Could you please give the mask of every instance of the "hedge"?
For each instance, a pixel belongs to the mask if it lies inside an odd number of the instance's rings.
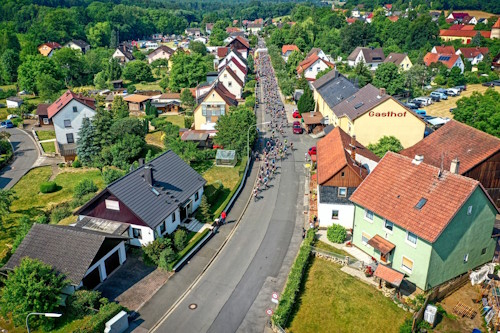
[[[187,254],[211,231],[210,229],[206,229],[196,235],[195,235],[184,249],[178,252],[178,259],[171,263],[170,268],[171,271],[183,258],[183,257]]]
[[[236,192],[241,184],[243,180],[244,176],[244,172],[246,165],[247,158],[245,157],[244,157],[241,162],[239,167],[239,171],[240,175],[238,182],[234,188],[231,191],[228,196],[223,202],[218,209],[214,212],[213,216],[215,217],[219,217],[222,212],[224,211],[227,206],[229,202]]]
[[[40,184],[40,192],[43,193],[52,193],[56,191],[57,190],[57,186],[56,182],[52,181],[48,181]]]
[[[108,321],[121,311],[123,310],[127,311],[127,309],[120,305],[111,301],[110,303],[104,305],[100,308],[99,312],[92,316],[89,321],[85,325],[85,326],[76,330],[78,332],[84,332],[99,333],[104,332],[106,322]]]
[[[289,318],[293,310],[293,308],[300,290],[300,285],[310,258],[311,249],[311,245],[314,240],[315,234],[314,229],[309,229],[289,274],[284,291],[283,291],[277,307],[272,318],[273,323],[285,328],[289,322]]]

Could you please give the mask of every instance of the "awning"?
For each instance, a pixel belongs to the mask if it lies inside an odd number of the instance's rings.
[[[404,277],[404,274],[397,271],[387,266],[380,264],[379,264],[376,269],[374,273],[374,276],[379,278],[397,287],[399,287]]]
[[[380,251],[381,254],[385,255],[392,251],[395,247],[395,245],[390,242],[377,234],[368,241],[368,244],[374,248]]]

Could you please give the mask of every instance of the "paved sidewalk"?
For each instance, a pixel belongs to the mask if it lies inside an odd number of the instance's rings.
[[[317,234],[316,232],[316,237],[321,241],[336,248],[340,249],[348,253],[353,257],[368,264],[372,262],[371,258],[372,257],[367,254],[361,250],[354,246],[345,246],[345,242],[344,244],[340,244],[334,243],[328,240],[327,237],[327,230],[318,230]]]

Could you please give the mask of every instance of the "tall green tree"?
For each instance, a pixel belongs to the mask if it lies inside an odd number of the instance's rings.
[[[207,49],[205,45],[201,42],[195,41],[191,41],[189,45],[189,49],[194,52],[202,55],[203,56],[207,54]]]
[[[419,49],[423,47],[428,43],[431,45],[436,45],[439,41],[438,42],[439,32],[439,28],[435,22],[432,22],[431,15],[419,15],[415,20],[410,23],[407,35],[406,43],[407,49],[412,50]]]
[[[55,311],[59,305],[60,296],[63,288],[69,284],[63,275],[58,273],[50,266],[45,264],[40,261],[28,258],[24,258],[19,265],[9,275],[5,282],[0,301],[2,314],[5,318],[6,313],[11,313],[15,324],[20,326],[24,325],[27,315],[32,312],[50,313]],[[55,320],[43,317],[30,318],[30,326],[33,327],[43,326],[46,331],[52,328]]]
[[[13,192],[9,190],[6,190],[0,189],[0,228],[1,230],[5,230],[5,223],[6,219],[11,211],[11,206],[13,202],[16,198]]]
[[[189,89],[185,88],[186,89],[183,89],[180,95],[180,97],[182,104],[190,107],[194,106],[195,102],[195,99]]]
[[[90,166],[92,165],[94,160],[98,155],[100,151],[100,146],[97,145],[97,140],[94,126],[92,122],[89,118],[83,118],[82,124],[78,133],[78,140],[76,146],[76,150],[78,159],[83,165]]]
[[[106,68],[106,80],[108,81],[119,80],[122,74],[122,70],[120,65],[117,59],[112,58],[111,61],[110,59]]]
[[[110,45],[112,31],[110,22],[99,22],[95,23],[95,25],[88,27],[86,33],[87,39],[90,44],[93,48],[100,47],[105,47]]]
[[[469,97],[463,97],[457,101],[457,106],[454,112],[454,119],[485,132],[500,138],[500,111],[500,93],[493,89],[489,89],[483,94],[475,92]]]
[[[314,111],[315,107],[315,104],[313,95],[312,90],[308,87],[304,88],[304,93],[300,98],[297,103],[297,107],[300,114],[307,112]]]
[[[183,52],[177,52],[172,58],[172,66],[169,77],[169,87],[171,91],[177,92],[184,88],[194,87],[199,83],[205,81],[206,75],[213,67],[213,56],[209,55],[205,56],[195,53],[189,55]]]
[[[375,144],[370,144],[366,147],[370,150],[375,154],[380,157],[383,157],[387,151],[391,151],[397,153],[403,149],[403,147],[401,143],[396,137],[392,136],[384,136]]]
[[[113,123],[112,113],[110,111],[106,110],[101,107],[97,107],[94,117],[92,120],[92,124],[94,128],[95,133],[94,138],[94,145],[101,148],[109,146],[113,143],[113,135],[110,129]]]
[[[375,72],[375,76],[373,80],[373,85],[379,88],[385,88],[388,94],[393,95],[403,92],[404,88],[404,77],[401,73],[398,66],[392,62],[388,62],[379,65]]]
[[[64,80],[66,86],[78,86],[83,85],[89,83],[88,78],[88,73],[85,67],[83,56],[79,51],[66,47],[61,49],[56,51],[52,57],[52,59],[61,70]]]
[[[234,149],[239,157],[240,158],[247,155],[247,136],[250,126],[256,124],[256,118],[252,109],[243,106],[239,106],[233,109],[226,115],[220,117],[216,125],[217,135],[214,139],[215,143],[224,147],[227,149]],[[252,145],[257,136],[255,128],[254,130],[250,129],[249,144]]]
[[[7,83],[11,83],[17,81],[17,72],[20,62],[19,56],[17,52],[11,49],[8,49],[1,55],[0,60],[0,66],[1,70],[0,75],[3,80]]]
[[[226,21],[218,20],[214,25],[211,32],[209,40],[209,45],[212,46],[222,46],[224,42],[224,41],[228,36],[225,29],[228,27],[228,23]]]
[[[142,61],[138,60],[134,60],[127,63],[123,71],[123,77],[126,79],[131,81],[135,83],[144,81],[149,82],[153,80],[153,75],[151,69],[148,64]]]
[[[369,68],[363,63],[365,62],[360,62],[355,66],[354,71],[354,78],[357,79],[358,85],[360,88],[366,85],[367,84],[372,82],[373,78]]]
[[[124,100],[122,96],[116,96],[113,101],[111,110],[115,119],[119,119],[128,117],[129,116],[129,112],[128,105]]]
[[[51,58],[45,57],[41,55],[36,55],[34,56],[27,56],[23,63],[19,66],[18,73],[18,84],[20,89],[24,90],[38,94],[37,80],[43,73],[51,77],[55,80],[59,81],[63,78],[59,68],[56,64]]]

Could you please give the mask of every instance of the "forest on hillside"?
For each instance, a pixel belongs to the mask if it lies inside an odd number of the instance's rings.
[[[496,0],[347,0],[347,7],[354,7],[360,4],[363,4],[365,10],[372,10],[385,4],[393,4],[393,6],[399,9],[407,8],[410,4],[414,8],[420,5],[427,5],[430,9],[439,10],[480,10],[495,14],[500,14],[500,1]]]

